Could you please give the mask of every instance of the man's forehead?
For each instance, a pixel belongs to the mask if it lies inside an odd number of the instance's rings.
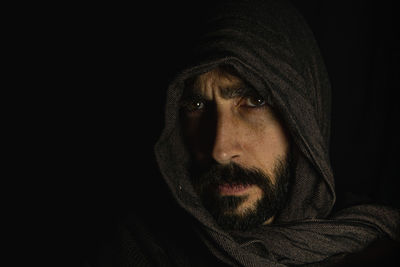
[[[218,67],[210,71],[203,74],[198,75],[188,83],[185,89],[185,95],[196,95],[205,97],[210,98],[212,93],[218,92],[219,96],[225,99],[229,99],[250,94],[253,90],[248,86],[246,86],[243,80],[237,75],[232,72],[232,71],[225,68]]]

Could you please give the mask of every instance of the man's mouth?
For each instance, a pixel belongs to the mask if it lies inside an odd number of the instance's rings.
[[[218,190],[221,195],[239,195],[245,193],[251,186],[252,185],[240,184],[231,184],[225,183],[218,186]]]

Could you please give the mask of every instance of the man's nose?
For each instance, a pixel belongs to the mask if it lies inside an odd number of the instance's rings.
[[[232,115],[227,112],[225,113],[219,113],[217,117],[215,128],[215,138],[212,150],[212,156],[214,160],[220,164],[228,164],[238,159],[240,156],[241,147],[239,142],[238,135],[240,129],[238,123],[234,119]]]

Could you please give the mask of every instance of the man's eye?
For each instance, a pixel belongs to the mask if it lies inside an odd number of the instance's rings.
[[[245,104],[246,106],[254,108],[264,106],[265,104],[265,100],[261,97],[247,97],[245,100]]]
[[[195,100],[197,101],[192,101],[184,104],[183,106],[186,111],[189,112],[193,112],[198,111],[204,109],[205,104],[204,103],[203,101]]]
[[[192,109],[195,110],[199,110],[204,108],[204,103],[201,101],[194,101],[192,104]]]

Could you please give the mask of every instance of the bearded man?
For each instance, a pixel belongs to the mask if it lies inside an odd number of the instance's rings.
[[[186,65],[178,72],[168,88],[166,106],[165,127],[155,147],[156,158],[161,174],[178,206],[189,219],[175,222],[177,226],[190,228],[182,242],[174,233],[161,241],[141,231],[138,224],[131,224],[131,232],[126,230],[119,261],[166,266],[237,266],[338,265],[357,261],[357,254],[383,240],[399,240],[399,212],[389,207],[374,205],[358,205],[332,212],[336,200],[334,178],[329,159],[331,88],[325,67],[312,33],[299,13],[286,1],[268,0],[264,1],[219,1],[203,16],[207,19],[200,22],[198,38]],[[194,250],[192,243],[200,244]]]

